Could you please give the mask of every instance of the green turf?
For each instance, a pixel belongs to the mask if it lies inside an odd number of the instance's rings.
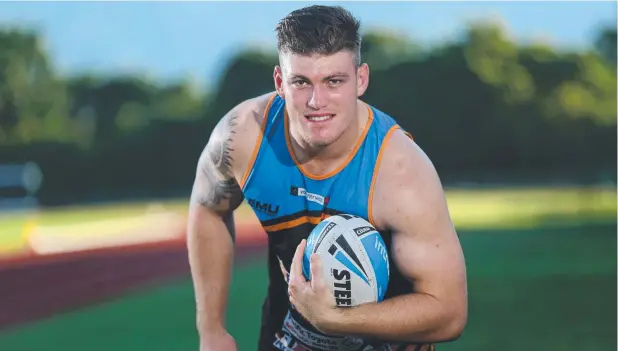
[[[574,226],[569,228],[538,229],[521,232],[508,232],[462,233],[462,241],[465,251],[469,277],[469,322],[464,335],[458,342],[441,346],[441,350],[609,350],[616,350],[616,223],[605,225]]]
[[[574,219],[578,221],[585,220],[616,219],[617,204],[616,187],[588,187],[554,188],[536,187],[519,189],[448,189],[446,192],[451,215],[458,228],[472,229],[487,228],[529,228],[545,222],[553,216],[557,222]],[[0,216],[0,254],[22,250],[26,247],[25,224],[29,222],[39,225],[68,225],[106,219],[117,219],[137,216],[143,214],[152,206],[185,213],[187,208],[187,198],[160,202],[138,202],[85,206],[73,206],[25,214],[12,214],[8,216]],[[236,216],[238,223],[256,220],[249,206],[243,205],[237,212]]]
[[[608,224],[556,226],[524,230],[464,231],[460,233],[467,260],[470,309],[468,326],[462,338],[455,343],[440,345],[439,350],[588,350],[593,351],[616,350],[616,222]],[[65,314],[0,336],[0,349],[10,351],[30,351],[167,350],[196,350],[197,337],[195,332],[192,287],[189,278],[178,282],[93,307]],[[267,283],[263,260],[237,267],[232,286],[228,322],[230,331],[237,339],[241,351],[255,349],[262,299]]]

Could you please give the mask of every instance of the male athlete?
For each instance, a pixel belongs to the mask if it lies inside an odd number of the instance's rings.
[[[269,284],[262,312],[262,322],[258,350],[433,350],[435,343],[454,340],[461,334],[467,319],[467,294],[465,265],[461,247],[451,221],[439,179],[429,159],[392,118],[360,100],[369,83],[369,70],[367,64],[361,64],[359,22],[342,7],[312,6],[289,13],[277,26],[279,65],[274,68],[274,83],[276,92],[244,101],[223,117],[214,130],[199,160],[191,198],[187,240],[197,308],[197,323],[201,351],[236,351],[235,340],[225,329],[225,317],[235,238],[233,212],[246,198],[268,235],[268,262]],[[308,234],[323,218],[340,213],[356,215],[369,220],[382,235],[390,253],[391,274],[385,301],[348,308],[337,307],[321,273],[321,260],[311,258],[312,282],[305,280],[301,272],[302,254]]]

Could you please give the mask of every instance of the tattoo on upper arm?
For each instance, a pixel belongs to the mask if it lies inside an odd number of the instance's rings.
[[[237,119],[238,118],[237,114],[231,114],[225,123],[226,130],[225,128],[226,135],[222,136],[223,140],[216,143],[214,143],[216,147],[210,150],[210,156],[215,166],[220,173],[225,176],[232,175],[232,158],[231,154],[234,150],[232,147],[236,133]]]
[[[199,171],[199,181],[203,183],[197,198],[198,203],[206,207],[212,207],[223,211],[236,208],[242,202],[243,198],[242,192],[238,183],[233,174],[233,159],[232,154],[234,150],[232,146],[235,140],[238,115],[233,113],[227,116],[217,125],[205,150]]]

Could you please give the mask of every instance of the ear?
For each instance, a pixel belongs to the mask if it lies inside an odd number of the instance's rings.
[[[368,87],[369,81],[369,68],[367,64],[363,63],[357,70],[357,97],[361,97],[364,94]]]
[[[283,88],[283,75],[280,66],[276,65],[274,69],[273,76],[275,87],[275,89],[278,95],[283,99],[285,99]]]

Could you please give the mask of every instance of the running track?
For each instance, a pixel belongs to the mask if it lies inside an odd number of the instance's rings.
[[[44,257],[33,257],[11,261],[0,261],[0,327],[0,331],[12,328],[66,311],[75,309],[120,296],[136,289],[141,289],[189,275],[189,269],[186,246],[183,239],[170,242],[125,248],[119,248]],[[239,242],[236,255],[238,259],[245,259],[263,251],[263,240],[251,240],[247,242]]]

